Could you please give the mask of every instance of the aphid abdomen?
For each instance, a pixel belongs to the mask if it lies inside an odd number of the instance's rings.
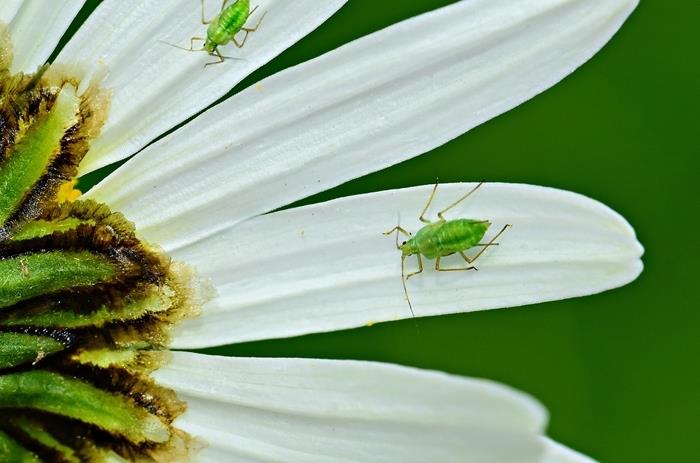
[[[250,4],[249,0],[239,0],[223,9],[219,15],[210,24],[207,31],[207,36],[210,41],[218,46],[228,44],[245,24],[250,13]]]
[[[486,221],[473,220],[469,219],[458,219],[444,222],[440,228],[436,231],[437,239],[439,241],[441,249],[441,255],[447,255],[469,249],[477,244],[481,241],[489,227],[490,223]]]
[[[458,219],[449,221],[437,222],[425,226],[416,236],[419,251],[427,258],[433,259],[439,256],[446,256],[457,252],[466,250],[476,245],[481,241],[489,227],[490,223],[486,221],[482,221],[467,219]]]

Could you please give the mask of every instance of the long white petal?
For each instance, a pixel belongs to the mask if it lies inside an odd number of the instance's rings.
[[[103,84],[114,92],[109,120],[80,167],[86,172],[127,157],[164,132],[213,103],[247,75],[273,58],[321,24],[344,4],[346,0],[260,0],[252,3],[260,6],[247,24],[253,28],[267,11],[258,31],[250,34],[243,48],[228,45],[221,48],[222,54],[235,58],[220,64],[204,67],[205,63],[217,61],[205,53],[180,50],[162,42],[188,47],[192,36],[206,36],[206,26],[201,23],[201,8],[197,0],[107,0],[95,11],[58,57],[59,62],[84,63],[96,70],[106,65],[109,73]],[[207,1],[209,18],[222,6],[220,1]]]
[[[356,196],[257,217],[191,246],[175,251],[174,257],[195,265],[201,274],[212,279],[220,296],[206,305],[202,317],[182,323],[174,342],[177,347],[200,347],[342,329],[411,316],[401,284],[400,253],[395,247],[394,239],[381,234],[396,225],[399,214],[402,226],[415,233],[422,225],[417,218],[430,193],[430,186]],[[487,184],[447,214],[447,218],[489,219],[492,223],[486,241],[506,224],[514,225],[477,262],[478,272],[435,272],[433,261],[424,259],[426,270],[406,282],[416,316],[422,316],[516,306],[592,294],[626,284],[640,274],[642,249],[627,221],[601,203],[577,194],[548,188],[514,184]],[[428,216],[430,217],[474,186],[467,184],[441,184]],[[465,263],[458,254],[441,260],[444,267],[465,267]],[[416,270],[415,257],[407,258],[407,272]]]
[[[541,463],[595,463],[595,461],[587,456],[566,447],[548,438],[544,437],[543,439],[547,447],[547,450],[544,458]]]
[[[155,373],[156,381],[175,390],[188,406],[187,411],[174,424],[209,445],[199,455],[199,461],[314,462],[446,462],[513,463],[540,462],[547,448],[540,436],[546,421],[546,413],[538,403],[523,394],[501,385],[483,380],[459,378],[440,373],[369,362],[292,359],[265,359],[221,357],[176,352],[170,364]]]
[[[17,12],[22,4],[23,0],[3,0],[0,4],[0,21],[6,24],[9,24],[15,16]]]
[[[18,0],[3,0],[0,9],[0,20],[9,24],[14,48],[14,61],[12,67],[12,72],[32,72],[46,61],[54,50],[60,39],[84,3],[84,0]]]
[[[404,22],[347,45],[324,56],[274,76],[232,98],[136,156],[94,191],[93,196],[123,211],[136,222],[142,235],[171,249],[199,239],[249,217],[262,213],[427,151],[508,110],[558,82],[595,53],[613,35],[636,4],[636,0],[473,0],[461,2]]]

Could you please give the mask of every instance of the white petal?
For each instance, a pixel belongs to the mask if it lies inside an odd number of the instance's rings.
[[[403,227],[415,233],[422,225],[417,218],[428,197],[431,186],[356,196],[257,217],[191,246],[175,251],[174,257],[193,264],[203,276],[211,278],[220,296],[206,305],[202,317],[182,323],[174,340],[177,347],[200,347],[342,329],[411,316],[401,284],[400,253],[395,247],[394,238],[381,235],[396,224],[399,213]],[[488,183],[457,207],[449,211],[446,218],[465,217],[492,221],[487,240],[506,224],[514,225],[499,238],[500,246],[489,249],[477,262],[478,272],[434,272],[433,261],[424,259],[426,271],[408,280],[407,287],[416,316],[433,315],[516,306],[591,294],[626,284],[640,274],[642,249],[628,223],[609,208],[588,198],[565,191],[525,185]],[[472,188],[473,184],[441,184],[428,218]],[[444,267],[465,266],[458,254],[441,260]],[[416,270],[415,256],[407,259],[407,271]]]
[[[104,2],[91,16],[58,57],[59,62],[83,62],[97,71],[106,64],[109,73],[103,84],[114,92],[109,120],[80,167],[86,172],[127,157],[164,132],[213,103],[247,75],[267,62],[321,24],[344,4],[346,0],[260,0],[252,3],[260,6],[247,24],[252,28],[267,11],[258,31],[251,33],[244,47],[239,49],[232,44],[221,48],[222,53],[237,59],[204,68],[204,64],[216,60],[202,52],[187,52],[168,45],[163,42],[189,47],[190,37],[206,35],[206,26],[201,23],[201,10],[199,2],[191,0],[110,0]],[[221,1],[207,1],[207,19],[215,14],[221,6]]]
[[[0,20],[5,24],[9,24],[15,16],[17,12],[22,4],[23,0],[3,0],[0,4]]]
[[[210,444],[199,456],[199,461],[330,462],[457,462],[472,461],[482,463],[539,462],[547,447],[539,437],[546,420],[546,412],[531,398],[504,386],[483,380],[459,378],[440,373],[369,362],[292,359],[265,359],[218,357],[190,353],[176,352],[171,363],[154,373],[158,382],[175,390],[189,407],[174,425]]]
[[[551,440],[551,439],[544,437],[543,439],[547,447],[546,453],[541,463],[595,463],[595,460],[588,457]]]
[[[9,24],[14,48],[14,61],[12,67],[12,72],[33,72],[39,66],[45,63],[79,10],[84,5],[84,0],[52,0],[48,2],[44,0],[2,0],[2,6],[0,6],[0,20]]]
[[[593,55],[614,33],[636,4],[636,0],[473,0],[458,3],[399,24],[352,43],[322,57],[271,77],[230,99],[163,140],[143,151],[98,187],[92,196],[126,213],[137,224],[142,235],[171,249],[216,232],[241,220],[268,211],[432,149],[487,120],[510,109],[556,83]]]

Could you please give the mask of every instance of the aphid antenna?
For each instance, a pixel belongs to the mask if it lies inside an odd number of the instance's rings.
[[[405,269],[405,257],[407,256],[402,256],[401,261],[401,271],[402,283],[406,300],[408,304],[410,312],[411,312],[413,321],[417,336],[420,336],[420,331],[410,299],[408,293],[406,284]]]
[[[409,297],[406,284],[405,267],[405,258],[407,257],[402,255],[401,260],[401,271],[402,283],[406,300],[413,318],[415,319],[415,314]]]
[[[406,283],[405,262],[406,256],[402,255],[401,258],[401,277],[405,298],[408,304],[410,311],[415,323],[415,313],[411,304],[407,289]],[[385,236],[395,231],[396,233],[396,239],[395,244],[397,249],[401,251],[401,247],[399,244],[399,233],[404,232],[407,236],[411,236],[411,233],[404,230],[400,227],[400,211],[397,211],[397,226],[393,229],[389,231],[384,233]],[[416,329],[418,332],[418,326],[416,322]]]
[[[162,43],[181,50],[192,52],[199,52],[206,51],[203,47],[199,49],[186,48],[178,45],[167,42],[162,40],[158,40],[158,42]]]

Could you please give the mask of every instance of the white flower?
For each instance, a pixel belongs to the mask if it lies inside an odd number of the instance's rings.
[[[110,117],[81,167],[84,173],[139,153],[87,194],[133,219],[142,238],[161,245],[174,258],[192,264],[215,284],[219,296],[205,306],[203,316],[183,324],[175,340],[175,347],[201,347],[340,329],[410,316],[401,288],[399,258],[390,240],[380,235],[401,217],[404,228],[418,230],[417,216],[431,187],[423,187],[358,196],[280,212],[270,212],[295,201],[428,151],[521,103],[564,78],[604,45],[636,6],[636,0],[467,0],[395,25],[271,77],[230,98],[140,152],[152,140],[212,104],[246,76],[323,22],[345,3],[341,0],[261,0],[259,12],[268,11],[263,25],[235,55],[243,59],[203,68],[207,54],[182,52],[160,42],[181,43],[203,32],[196,0],[107,0],[96,9],[55,61],[88,68],[88,73],[108,71],[103,84],[114,92]],[[532,398],[491,382],[368,362],[284,359],[246,359],[175,353],[172,362],[154,374],[159,382],[176,390],[189,407],[175,424],[208,444],[197,456],[200,461],[364,461],[583,462],[589,460],[543,437],[547,414]],[[496,251],[487,253],[477,273],[465,275],[428,272],[409,282],[411,300],[418,316],[513,306],[590,294],[626,284],[640,274],[642,249],[626,221],[607,207],[579,195],[538,186],[489,184],[453,214],[515,224]],[[15,48],[14,71],[31,71],[46,60],[82,3],[75,0],[4,1],[0,6],[0,20],[9,24]],[[442,185],[434,210],[456,198],[468,185]]]

